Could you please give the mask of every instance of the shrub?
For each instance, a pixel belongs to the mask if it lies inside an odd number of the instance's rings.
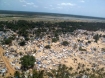
[[[59,40],[56,38],[52,38],[52,42],[57,42]]]
[[[66,41],[63,41],[62,44],[64,46],[66,46],[70,44]]]
[[[19,43],[20,46],[24,46],[25,45],[25,41],[23,41]]]
[[[46,49],[50,49],[52,47],[50,45],[46,45],[45,47]]]

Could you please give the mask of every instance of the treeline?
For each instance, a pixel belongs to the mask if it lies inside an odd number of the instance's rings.
[[[37,27],[37,28],[46,27],[51,28],[55,27],[66,28],[64,29],[70,28],[72,30],[76,28],[79,28],[88,30],[92,30],[105,29],[105,23],[97,22],[56,22],[58,23],[44,22],[43,21],[37,22],[30,21],[20,20],[16,21],[12,20],[14,21],[0,21],[0,29],[1,29],[5,26],[10,29],[14,30],[14,31],[18,29],[28,29],[29,27],[29,29]]]
[[[46,70],[42,70],[38,71],[35,69],[32,70],[32,72],[27,72],[27,73],[23,71],[24,72],[19,73],[21,72],[17,71],[14,73],[14,76],[10,76],[6,78],[14,78],[12,77],[19,78],[27,78],[25,77],[30,78],[104,78],[105,76],[104,68],[96,69],[98,70],[87,68],[85,70],[85,64],[84,66],[84,67],[83,67],[79,65],[78,66],[77,71],[73,71],[75,70],[71,67],[68,67],[64,65],[62,65],[60,64],[56,70],[54,69],[51,70],[47,72]]]
[[[52,36],[57,36],[62,33],[72,32],[77,29],[82,29],[90,31],[95,31],[100,29],[103,30],[105,29],[105,23],[97,22],[56,22],[58,23],[44,22],[43,21],[37,22],[30,21],[20,20],[16,21],[12,20],[14,21],[0,21],[0,29],[1,31],[5,31],[4,28],[13,30],[13,31],[18,33],[18,34],[23,36],[26,37],[27,37],[29,32],[36,34],[36,36],[42,36],[47,33],[52,34],[54,35]]]

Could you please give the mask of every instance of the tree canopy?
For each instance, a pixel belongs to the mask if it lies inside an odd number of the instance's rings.
[[[20,59],[23,71],[24,70],[29,68],[33,68],[34,64],[36,60],[34,56],[26,55],[21,58]]]

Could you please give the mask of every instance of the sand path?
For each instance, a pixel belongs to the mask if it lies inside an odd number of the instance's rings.
[[[0,55],[5,64],[7,68],[9,73],[12,75],[14,75],[15,69],[13,69],[13,68],[10,64],[8,60],[4,55],[3,57],[3,53],[4,51],[2,47],[0,47]]]

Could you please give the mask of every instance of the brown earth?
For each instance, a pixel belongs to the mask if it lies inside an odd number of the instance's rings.
[[[8,60],[8,58],[7,58],[4,56],[3,55],[4,50],[3,49],[0,45],[0,55],[7,68],[8,72],[8,75],[11,75],[9,74],[14,75],[15,69],[13,68]]]

